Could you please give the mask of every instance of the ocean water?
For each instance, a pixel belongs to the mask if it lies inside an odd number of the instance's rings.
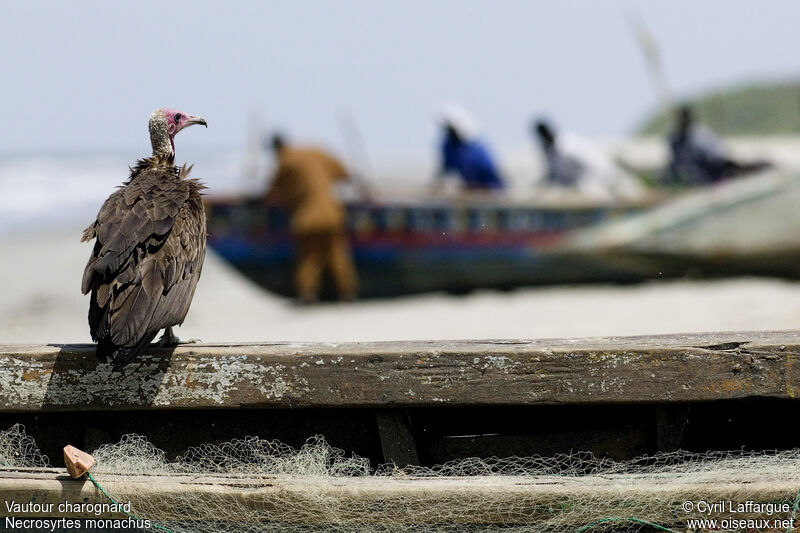
[[[135,151],[129,153],[50,155],[14,155],[0,156],[0,237],[57,231],[67,228],[82,228],[92,222],[104,200],[128,178],[129,168],[138,158]],[[208,151],[196,150],[176,159],[180,165],[184,160],[195,165],[191,176],[201,179],[214,194],[225,195],[257,190],[263,187],[266,179],[266,163],[248,157],[245,150],[231,150]]]
[[[130,166],[150,151],[140,148],[117,153],[0,155],[0,237],[83,228],[93,221],[104,200],[128,178]],[[273,166],[272,157],[251,143],[247,146],[225,149],[217,148],[179,147],[176,164],[194,164],[192,175],[208,185],[207,195],[224,196],[263,191]],[[369,184],[374,197],[429,196],[439,162],[435,146],[428,151],[375,153],[369,158],[352,158],[346,153],[334,152],[348,167]],[[498,150],[497,157],[501,171],[509,186],[507,194],[517,199],[536,196],[533,186],[541,179],[544,162],[530,146],[522,145]],[[458,180],[449,179],[450,192],[460,189]],[[339,192],[346,198],[355,192],[346,189]]]

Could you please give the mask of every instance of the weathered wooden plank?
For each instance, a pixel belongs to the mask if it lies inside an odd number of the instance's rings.
[[[383,463],[392,463],[399,467],[404,468],[410,465],[419,466],[420,462],[415,439],[406,413],[398,409],[375,409],[377,427],[383,454]]]
[[[156,521],[232,520],[248,522],[270,520],[309,524],[408,523],[421,524],[536,524],[546,520],[582,525],[604,517],[637,514],[641,519],[658,520],[668,516],[675,521],[697,516],[715,518],[726,514],[687,514],[679,506],[684,501],[793,502],[800,487],[796,480],[767,481],[768,474],[760,472],[754,475],[742,473],[740,483],[720,482],[711,477],[690,481],[675,477],[610,474],[595,476],[490,476],[427,478],[387,477],[253,476],[122,476],[94,474],[104,489],[122,503],[127,503],[126,497],[133,494],[132,511],[141,517]],[[17,503],[37,502],[40,507],[30,512],[11,513],[21,517],[99,517],[91,512],[58,512],[60,503],[110,503],[88,480],[72,480],[64,472],[54,470],[38,472],[0,472],[0,500]],[[752,509],[735,515],[739,520],[764,515]],[[771,518],[786,518],[789,512],[776,512]],[[4,505],[0,515],[9,514]]]
[[[800,333],[795,331],[521,341],[452,341],[352,343],[289,343],[181,346],[172,350],[152,350],[119,373],[95,360],[92,345],[0,345],[0,412],[79,410],[241,407],[261,408],[314,407],[383,407],[565,404],[569,403],[686,402],[755,397],[794,398],[800,385]]]

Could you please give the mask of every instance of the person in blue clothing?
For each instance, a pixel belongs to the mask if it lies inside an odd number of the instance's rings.
[[[474,128],[468,116],[460,110],[450,109],[445,113],[443,122],[444,138],[441,149],[442,157],[442,163],[437,177],[442,177],[448,173],[456,173],[461,177],[463,184],[467,189],[478,190],[496,190],[504,188],[504,183],[490,154],[485,146],[474,136]]]

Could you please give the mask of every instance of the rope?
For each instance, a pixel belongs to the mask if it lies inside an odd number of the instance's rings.
[[[89,479],[99,491],[109,499],[112,503],[116,505],[120,505],[112,496],[108,494],[104,488],[94,479],[90,472],[86,472]],[[155,523],[151,523],[152,528],[163,531],[169,533],[177,533],[170,529]],[[138,521],[142,521],[143,519],[131,513],[122,510],[123,513],[133,519]]]
[[[787,528],[786,533],[790,533],[792,531],[795,518],[796,514],[798,510],[798,506],[800,506],[800,490],[798,490],[797,496],[796,496],[791,516],[791,520],[789,525]]]

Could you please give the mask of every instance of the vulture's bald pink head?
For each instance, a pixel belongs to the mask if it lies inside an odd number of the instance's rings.
[[[151,114],[149,122],[149,127],[153,152],[154,156],[166,158],[174,157],[174,138],[176,134],[186,127],[196,124],[201,124],[207,127],[206,121],[202,118],[197,116],[191,115],[172,109],[163,108],[155,111]]]
[[[160,110],[166,118],[170,137],[174,137],[181,130],[188,126],[196,124],[201,124],[207,127],[207,123],[203,118],[191,115],[172,109],[162,109]]]

